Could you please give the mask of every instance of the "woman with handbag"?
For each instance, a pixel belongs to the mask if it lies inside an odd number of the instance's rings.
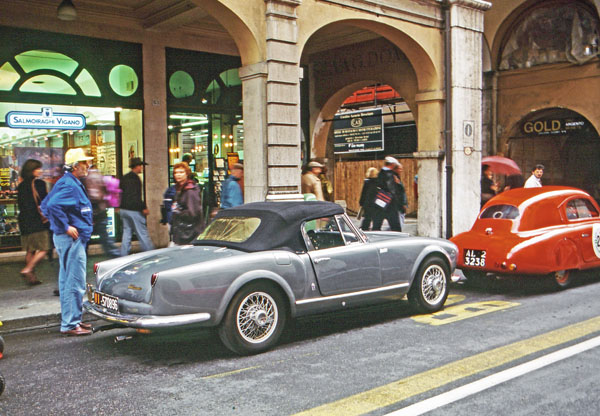
[[[202,204],[200,191],[197,184],[192,178],[192,173],[190,168],[185,162],[181,162],[174,165],[173,173],[176,191],[172,207],[172,225],[171,229],[174,243],[180,245],[188,244],[203,231],[204,227]]]
[[[41,213],[40,207],[41,201],[47,196],[46,182],[40,179],[42,175],[42,163],[34,159],[28,159],[24,164],[21,170],[21,176],[22,180],[18,187],[18,197],[17,201],[19,211],[18,220],[21,236],[21,245],[26,254],[25,260],[26,264],[20,273],[29,285],[36,285],[41,283],[35,274],[35,267],[46,255],[50,248],[49,231],[49,223],[47,218]]]

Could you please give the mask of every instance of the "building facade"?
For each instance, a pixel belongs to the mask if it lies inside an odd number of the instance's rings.
[[[502,154],[516,160],[527,179],[534,164],[540,163],[545,166],[543,185],[567,185],[584,189],[599,199],[600,168],[598,164],[600,157],[600,109],[597,103],[597,93],[600,87],[600,68],[598,64],[599,26],[599,1],[574,1],[513,1],[496,2],[485,15],[484,69],[485,73],[483,148],[485,152],[491,154]]]
[[[390,85],[402,97],[416,127],[417,149],[410,155],[419,178],[418,225],[420,235],[447,236],[469,228],[479,208],[479,178],[484,121],[482,108],[484,15],[492,4],[481,0],[404,0],[386,1],[346,0],[75,0],[76,19],[64,22],[56,16],[60,1],[6,0],[0,3],[0,24],[5,41],[0,69],[0,101],[4,119],[10,111],[35,112],[49,107],[54,113],[85,114],[88,129],[54,133],[38,126],[30,127],[25,139],[45,138],[26,145],[3,119],[0,152],[10,166],[16,148],[43,148],[51,156],[72,147],[84,147],[98,159],[103,155],[107,174],[126,174],[129,157],[139,156],[149,163],[143,176],[149,210],[148,229],[158,247],[168,244],[167,228],[159,224],[163,190],[169,185],[170,167],[186,153],[193,153],[196,174],[215,190],[211,198],[218,199],[218,184],[226,173],[228,163],[243,159],[245,167],[244,193],[246,202],[294,197],[299,193],[300,167],[311,158],[326,158],[331,135],[331,120],[342,103],[354,92],[368,85]],[[24,156],[31,150],[17,150]]]

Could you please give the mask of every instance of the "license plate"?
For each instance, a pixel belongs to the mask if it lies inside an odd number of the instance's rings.
[[[104,293],[95,291],[94,294],[94,303],[101,307],[106,308],[106,310],[115,313],[119,313],[118,298]]]
[[[482,250],[466,249],[464,253],[464,262],[465,266],[480,267],[485,267],[486,263],[486,251]]]

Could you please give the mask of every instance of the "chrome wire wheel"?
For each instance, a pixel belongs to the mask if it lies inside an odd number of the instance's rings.
[[[442,309],[447,298],[449,289],[450,272],[447,265],[442,259],[437,256],[431,256],[421,264],[408,292],[408,298],[411,303],[419,312],[430,313],[436,312]]]
[[[447,279],[443,269],[439,265],[435,264],[430,266],[425,270],[421,284],[421,290],[425,301],[431,305],[437,304],[447,294]]]
[[[245,341],[255,344],[265,342],[274,332],[276,328],[279,314],[276,302],[268,293],[262,292],[254,292],[249,294],[241,301],[237,310],[236,317],[237,328],[240,335]]]

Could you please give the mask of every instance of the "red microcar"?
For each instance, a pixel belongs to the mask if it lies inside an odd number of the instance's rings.
[[[573,282],[573,271],[600,267],[600,209],[594,199],[587,193],[579,189],[559,186],[545,186],[540,188],[520,188],[504,192],[489,200],[483,207],[471,230],[457,235],[450,239],[459,247],[457,267],[462,270],[467,280],[485,278],[488,272],[497,275],[516,275],[520,276],[549,275],[558,288],[567,288]]]

